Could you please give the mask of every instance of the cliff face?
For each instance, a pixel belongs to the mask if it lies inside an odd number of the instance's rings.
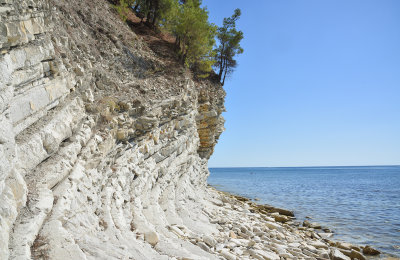
[[[223,129],[224,91],[218,84],[207,81],[195,82],[187,71],[163,53],[162,48],[155,52],[125,24],[121,22],[107,1],[0,0],[0,242],[0,259],[87,259],[166,259],[170,256],[213,259],[212,255],[200,249],[181,237],[182,230],[206,234],[216,231],[201,208],[208,174],[207,161]]]

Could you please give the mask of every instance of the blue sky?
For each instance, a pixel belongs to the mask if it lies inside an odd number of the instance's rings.
[[[243,47],[246,52],[238,57],[239,66],[224,86],[227,93],[226,102],[225,124],[226,130],[222,135],[209,162],[209,167],[240,166],[305,166],[328,165],[379,165],[400,164],[400,0],[260,0],[256,1],[220,0],[203,0],[210,13],[210,20],[218,25],[222,25],[222,19],[231,15],[236,7],[242,9],[242,16],[237,25],[244,33]]]

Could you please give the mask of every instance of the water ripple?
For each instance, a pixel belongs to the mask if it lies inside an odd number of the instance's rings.
[[[312,216],[312,221],[320,223],[334,230],[336,239],[362,245],[371,244],[383,251],[400,257],[400,166],[378,167],[310,167],[288,168],[210,168],[211,174],[208,181],[212,185],[220,185],[219,189],[249,197],[258,197],[260,202],[294,210],[297,218],[302,220],[307,216]]]

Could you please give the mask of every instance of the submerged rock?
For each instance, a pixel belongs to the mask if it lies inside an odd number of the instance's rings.
[[[320,225],[316,223],[312,223],[306,220],[303,222],[303,226],[305,227],[317,229],[321,229],[322,228],[321,225]]]
[[[274,207],[267,205],[256,205],[256,208],[261,211],[272,213],[276,212],[282,215],[288,216],[290,217],[294,217],[294,215],[293,211],[288,210],[280,208]]]

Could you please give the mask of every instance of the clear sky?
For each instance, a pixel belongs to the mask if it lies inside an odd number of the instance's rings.
[[[226,102],[225,124],[226,130],[222,135],[209,162],[209,167],[262,166],[372,165],[400,165],[400,0],[224,0],[202,0],[209,10],[211,22],[221,25],[223,18],[232,15],[234,8],[242,9],[242,16],[237,25],[244,33],[243,47],[245,51],[238,59],[239,66],[224,86],[227,93]]]

